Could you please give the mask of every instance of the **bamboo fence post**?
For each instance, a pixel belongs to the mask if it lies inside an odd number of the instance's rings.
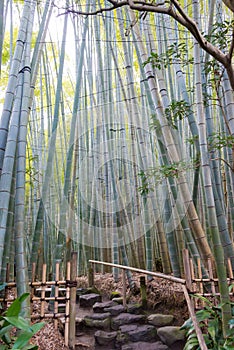
[[[125,270],[122,270],[122,275],[123,291],[123,305],[125,309],[127,304],[126,299],[126,288],[127,290],[126,285],[126,274]]]
[[[70,287],[67,282],[66,289],[66,300],[65,317],[65,330],[64,335],[65,341],[65,345],[68,346],[69,328],[69,315],[70,297]],[[71,265],[69,261],[67,264],[67,275],[66,280],[69,281],[70,281],[71,277]]]
[[[198,285],[198,290],[199,288],[198,292],[202,294],[201,295],[203,294],[203,290],[202,275],[201,260],[199,257],[197,260],[198,274],[198,278],[201,280]],[[202,300],[200,300],[201,307],[203,308],[204,306],[204,301]]]
[[[44,318],[45,312],[45,301],[46,285],[46,275],[47,265],[45,264],[43,264],[42,271],[42,276],[41,293],[41,310],[40,317],[43,318]]]
[[[77,252],[72,252],[71,257],[71,279],[70,298],[69,319],[69,339],[68,341],[70,350],[75,348],[75,343],[76,323],[76,290],[77,286],[76,282],[77,266]]]
[[[59,262],[56,262],[55,271],[55,290],[54,288],[55,293],[54,310],[54,314],[57,315],[58,311],[58,299],[57,299],[59,295],[59,286],[57,282],[59,281]],[[58,327],[58,322],[57,318],[54,319],[54,324],[56,330]]]
[[[227,261],[228,274],[230,279],[233,279],[233,275],[232,266],[230,258],[228,258]]]
[[[141,295],[142,305],[143,309],[147,309],[147,296],[146,285],[146,281],[145,276],[140,276],[140,287]]]
[[[93,287],[94,285],[94,267],[93,263],[90,263],[90,265],[88,271],[88,283],[89,287]]]
[[[32,279],[31,283],[32,281],[31,288],[31,296],[33,297],[35,294],[35,289],[33,285],[33,282],[35,282],[36,274],[36,265],[35,261],[32,265],[32,272],[31,277],[32,275]]]
[[[183,253],[183,259],[184,269],[185,275],[186,285],[189,291],[192,291],[192,282],[190,266],[189,259],[189,254],[187,249],[183,249],[182,255]]]

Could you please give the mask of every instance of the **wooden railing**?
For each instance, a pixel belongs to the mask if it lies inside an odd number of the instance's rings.
[[[126,270],[138,273],[155,277],[164,279],[169,280],[173,282],[178,283],[182,286],[182,288],[188,308],[190,316],[192,320],[197,336],[198,340],[201,350],[208,350],[196,317],[194,309],[193,304],[190,299],[189,293],[186,284],[186,280],[169,275],[166,275],[162,273],[145,270],[132,267],[128,267],[123,265],[115,264],[101,261],[93,260],[89,260],[90,264],[93,265],[97,264],[111,267],[118,268],[122,270],[123,285],[123,303],[126,304],[126,276],[125,272]],[[95,279],[94,275],[89,277],[95,284]],[[91,272],[92,270],[94,274],[94,270],[92,267]]]

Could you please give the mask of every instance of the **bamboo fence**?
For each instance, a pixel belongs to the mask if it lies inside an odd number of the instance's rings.
[[[56,262],[55,269],[55,278],[53,281],[47,280],[48,270],[47,265],[43,263],[42,270],[42,276],[41,281],[36,280],[35,275],[35,264],[32,269],[32,279],[29,283],[30,291],[30,300],[32,309],[31,312],[31,320],[41,319],[53,319],[56,330],[58,327],[58,319],[65,323],[64,326],[64,333],[65,345],[73,348],[75,344],[75,316],[76,312],[75,308],[76,304],[76,296],[77,282],[76,278],[77,264],[77,253],[73,252],[72,255],[72,261],[67,263],[66,272],[66,279],[61,278],[62,273],[60,264]],[[0,300],[5,307],[17,297],[16,295],[9,295],[9,290],[16,287],[16,283],[12,282],[6,281],[5,295]],[[34,304],[37,304],[37,308],[33,308]]]

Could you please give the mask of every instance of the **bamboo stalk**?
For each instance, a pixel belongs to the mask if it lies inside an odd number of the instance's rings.
[[[215,297],[216,294],[216,291],[214,281],[214,279],[212,265],[211,259],[208,259],[208,272],[211,282],[211,289],[212,293]]]

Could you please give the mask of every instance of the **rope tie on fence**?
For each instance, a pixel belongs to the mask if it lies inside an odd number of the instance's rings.
[[[66,287],[72,288],[73,287],[77,287],[77,281],[66,280]]]

